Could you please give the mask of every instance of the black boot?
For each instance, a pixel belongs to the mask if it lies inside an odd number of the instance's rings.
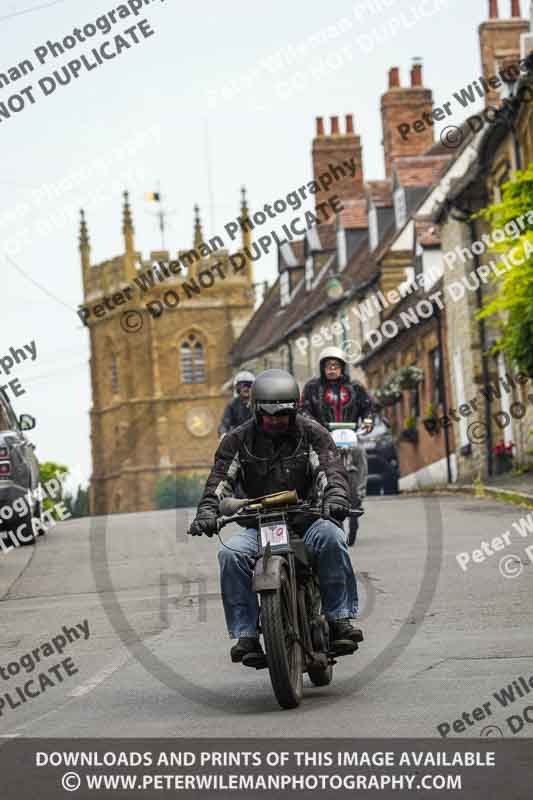
[[[238,639],[237,643],[231,648],[230,655],[233,663],[243,663],[243,665],[259,669],[267,666],[266,658],[260,642],[258,638],[246,637]]]
[[[349,619],[340,619],[329,623],[331,649],[338,655],[343,655],[355,652],[358,648],[358,643],[363,641],[364,638],[361,630],[353,627]]]

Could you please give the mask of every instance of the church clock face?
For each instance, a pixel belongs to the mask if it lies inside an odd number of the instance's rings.
[[[208,435],[213,429],[214,423],[213,416],[209,409],[203,408],[190,410],[186,416],[186,426],[190,433],[200,437]]]

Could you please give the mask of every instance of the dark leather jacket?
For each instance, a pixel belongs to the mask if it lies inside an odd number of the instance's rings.
[[[326,402],[324,397],[328,384],[324,378],[314,378],[307,382],[302,392],[302,412],[316,420],[324,426],[329,422],[335,422],[334,410],[330,404]],[[357,422],[361,419],[372,416],[374,410],[372,401],[363,386],[356,382],[352,383],[346,375],[342,375],[338,383],[347,390],[349,396],[347,402],[342,408],[342,422]]]
[[[299,498],[320,506],[324,498],[330,501],[338,500],[349,505],[349,490],[348,477],[331,436],[320,425],[301,414],[296,414],[293,429],[282,437],[277,438],[269,437],[258,429],[254,420],[250,420],[225,436],[220,443],[215,455],[215,463],[207,480],[203,495],[198,506],[198,515],[207,510],[218,513],[220,500],[227,496],[240,496],[252,498],[279,491],[296,489]],[[297,526],[304,531],[316,518],[302,515]]]
[[[233,429],[241,425],[252,417],[250,405],[246,405],[241,401],[240,397],[236,397],[227,405],[218,430],[219,435],[230,432]]]

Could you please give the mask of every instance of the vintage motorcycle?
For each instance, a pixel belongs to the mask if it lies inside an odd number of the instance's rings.
[[[218,531],[231,522],[243,523],[257,529],[258,550],[255,559],[252,588],[259,595],[260,623],[272,686],[280,707],[287,709],[295,708],[301,703],[303,689],[303,675],[306,671],[314,686],[327,686],[331,681],[335,656],[348,654],[330,650],[328,623],[321,611],[321,600],[318,577],[313,571],[303,539],[294,532],[293,524],[298,515],[305,514],[320,517],[322,511],[298,499],[296,491],[283,491],[252,500],[248,499],[226,498],[221,501]],[[351,510],[350,514],[359,515],[359,510]]]

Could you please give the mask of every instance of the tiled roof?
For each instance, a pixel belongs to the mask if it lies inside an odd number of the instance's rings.
[[[316,273],[327,261],[331,267],[322,275],[319,285],[307,292],[302,285],[291,301],[282,309],[280,308],[279,281],[274,284],[263,304],[259,307],[239,338],[232,351],[233,360],[238,363],[248,360],[280,344],[291,331],[296,330],[308,320],[325,309],[329,302],[326,287],[328,275],[337,271],[336,255],[322,254],[316,268]],[[375,253],[369,252],[368,237],[364,237],[341,274],[344,286],[348,293],[353,293],[379,275],[378,256],[387,249],[396,233],[395,224],[391,223]]]
[[[279,280],[273,286],[264,302],[257,310],[232,349],[232,357],[235,362],[240,363],[280,344],[289,332],[326,307],[329,301],[327,296],[326,285],[328,275],[337,271],[335,254],[322,254],[316,267],[317,274],[327,261],[332,268],[325,271],[318,285],[308,292],[302,285],[291,301],[284,307],[280,309]],[[376,267],[368,252],[368,241],[366,237],[342,273],[345,288],[349,290],[365,281]]]

